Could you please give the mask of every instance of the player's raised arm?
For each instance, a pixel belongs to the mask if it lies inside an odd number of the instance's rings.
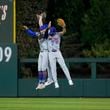
[[[42,16],[43,15],[37,15],[37,16],[39,20],[38,21],[39,27],[41,27],[43,25]]]
[[[63,28],[62,26],[62,31],[59,32],[59,33],[61,36],[65,34],[66,32],[66,26],[64,26]]]
[[[45,19],[46,15],[46,13],[44,12],[41,13],[36,15],[37,17],[38,22],[39,26],[39,28],[41,36],[40,38],[48,38],[48,31],[51,26],[51,22],[50,20],[48,24],[44,23],[43,24],[43,19]]]
[[[35,32],[30,29],[26,26],[23,26],[24,29],[27,34],[28,35],[33,38],[39,37],[40,35],[40,33],[39,32]]]
[[[47,16],[45,11],[42,9],[38,10],[38,11],[36,15],[39,26],[39,27],[43,25],[44,24],[43,20],[44,22],[46,17]]]

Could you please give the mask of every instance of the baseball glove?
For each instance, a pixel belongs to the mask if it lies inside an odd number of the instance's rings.
[[[57,21],[57,25],[62,26],[60,27],[65,27],[66,26],[65,22],[62,18],[58,18]]]

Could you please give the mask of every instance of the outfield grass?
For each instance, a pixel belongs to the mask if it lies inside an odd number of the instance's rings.
[[[0,110],[110,110],[110,98],[0,98]]]

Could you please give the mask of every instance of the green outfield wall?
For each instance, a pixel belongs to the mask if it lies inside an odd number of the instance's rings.
[[[17,64],[18,66],[17,60],[18,62],[17,57],[17,45],[13,44],[5,43],[1,44],[3,43],[0,43],[0,96],[7,96],[5,97],[10,96],[17,96],[17,86],[18,88],[17,83],[18,79],[17,74],[18,70],[17,72],[18,67]]]
[[[18,84],[18,96],[21,97],[29,97],[27,96],[36,97],[110,97],[110,80],[104,79],[73,79],[74,83],[74,86],[69,86],[66,79],[59,79],[58,78],[60,87],[59,89],[55,89],[53,84],[42,90],[37,90],[37,92],[35,88],[36,86],[36,79],[19,79]]]

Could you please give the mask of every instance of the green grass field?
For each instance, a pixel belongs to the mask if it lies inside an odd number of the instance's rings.
[[[110,98],[0,98],[0,110],[110,110]]]

